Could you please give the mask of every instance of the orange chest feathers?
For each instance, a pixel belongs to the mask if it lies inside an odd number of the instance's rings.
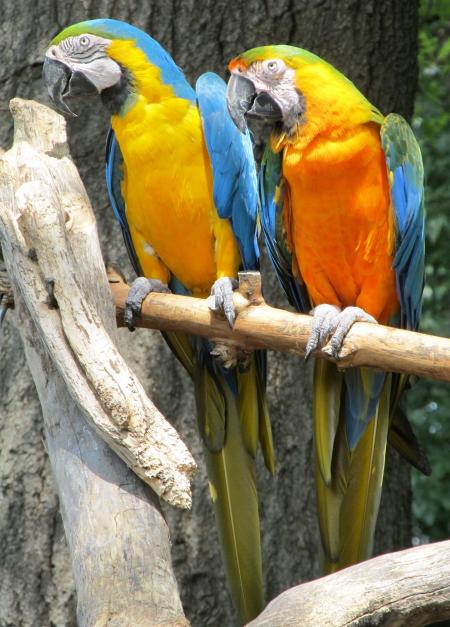
[[[353,128],[340,135],[319,135],[304,148],[291,143],[284,148],[283,174],[287,184],[289,198],[285,204],[284,217],[286,229],[297,265],[314,304],[329,303],[342,307],[352,305],[361,307],[382,322],[386,322],[398,306],[392,262],[394,247],[394,227],[385,157],[380,144],[379,125],[370,122]]]

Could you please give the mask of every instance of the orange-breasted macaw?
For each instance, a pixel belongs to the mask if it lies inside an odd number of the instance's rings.
[[[261,219],[269,255],[290,302],[301,312],[313,311],[314,319],[306,355],[328,342],[337,358],[346,334],[356,320],[418,329],[424,278],[423,168],[419,147],[407,122],[398,115],[383,116],[342,73],[312,53],[295,47],[281,45],[255,48],[240,55],[229,64],[228,107],[237,126],[246,133],[246,115],[271,119],[275,125],[263,158],[260,176]],[[391,441],[410,461],[428,473],[427,462],[398,403],[407,378],[366,368],[351,368],[342,373],[331,363],[319,358],[314,365],[314,430],[317,496],[320,528],[326,568],[329,572],[370,557],[383,480],[386,446],[389,429]]]
[[[46,53],[44,73],[50,96],[61,109],[67,111],[66,98],[98,94],[111,115],[112,132],[108,138],[106,176],[110,199],[121,228],[134,269],[140,277],[131,289],[127,315],[132,325],[132,313],[139,312],[142,298],[152,290],[165,290],[202,297],[210,295],[210,307],[223,310],[231,325],[234,319],[232,295],[239,269],[257,269],[259,261],[256,228],[258,194],[256,173],[249,134],[237,130],[227,111],[225,82],[213,73],[200,75],[194,90],[168,53],[152,38],[137,28],[117,20],[99,19],[67,27],[52,42]],[[246,363],[227,367],[210,355],[214,346],[205,340],[171,332],[164,336],[194,381],[199,427],[205,451],[209,480],[231,593],[241,622],[247,622],[263,608],[263,590],[258,505],[255,477],[255,458],[257,443],[261,442],[267,466],[273,473],[274,457],[265,396],[265,354],[257,351]]]

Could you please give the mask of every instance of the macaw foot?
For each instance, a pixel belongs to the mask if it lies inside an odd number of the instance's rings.
[[[218,342],[213,343],[213,349],[210,353],[219,363],[223,367],[226,369],[230,369],[238,367],[239,372],[247,372],[250,367],[253,354],[253,351],[248,351],[237,346],[227,344]]]
[[[126,300],[124,314],[124,320],[125,324],[131,332],[135,330],[134,322],[134,318],[140,316],[141,312],[142,303],[146,296],[152,292],[165,293],[170,293],[170,290],[166,284],[156,279],[148,279],[144,277],[138,277],[131,286]]]
[[[208,298],[208,305],[211,310],[216,312],[221,311],[226,317],[230,327],[233,328],[235,319],[235,315],[233,299],[233,292],[238,286],[238,282],[235,278],[224,277],[215,281],[211,289],[211,294]]]
[[[345,338],[353,324],[358,321],[362,321],[377,324],[376,319],[359,307],[347,307],[342,310],[336,306],[323,304],[314,308],[312,312],[314,317],[310,336],[306,347],[305,360],[318,348],[321,347],[330,339],[331,355],[337,360]]]

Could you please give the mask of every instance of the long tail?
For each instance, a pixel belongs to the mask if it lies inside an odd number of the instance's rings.
[[[375,372],[368,369],[349,370],[345,374],[339,373],[334,365],[319,359],[316,363],[314,378],[314,405],[316,468],[316,487],[320,527],[326,572],[332,572],[369,558],[372,552],[374,535],[381,494],[389,426],[391,375]]]
[[[195,389],[199,430],[202,438],[210,488],[229,587],[240,625],[247,623],[262,611],[264,602],[259,514],[255,470],[255,458],[258,441],[261,442],[267,467],[273,472],[274,462],[272,439],[264,392],[265,385],[261,354],[254,354],[249,370],[243,374],[236,370],[226,371],[218,367],[210,358],[208,347],[204,341],[189,339],[179,334],[170,334],[169,343],[193,377]],[[187,364],[186,355],[190,345],[195,347]]]

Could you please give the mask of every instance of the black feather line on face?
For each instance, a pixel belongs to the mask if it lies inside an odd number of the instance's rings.
[[[306,121],[306,101],[304,96],[301,92],[297,90],[298,96],[298,104],[285,114],[283,120],[283,132],[289,137],[296,135],[299,129]]]
[[[133,92],[132,86],[133,84],[133,78],[131,73],[126,68],[119,64],[121,69],[121,77],[119,81],[111,87],[104,89],[101,93],[101,98],[104,105],[112,116],[118,114],[129,97]]]

